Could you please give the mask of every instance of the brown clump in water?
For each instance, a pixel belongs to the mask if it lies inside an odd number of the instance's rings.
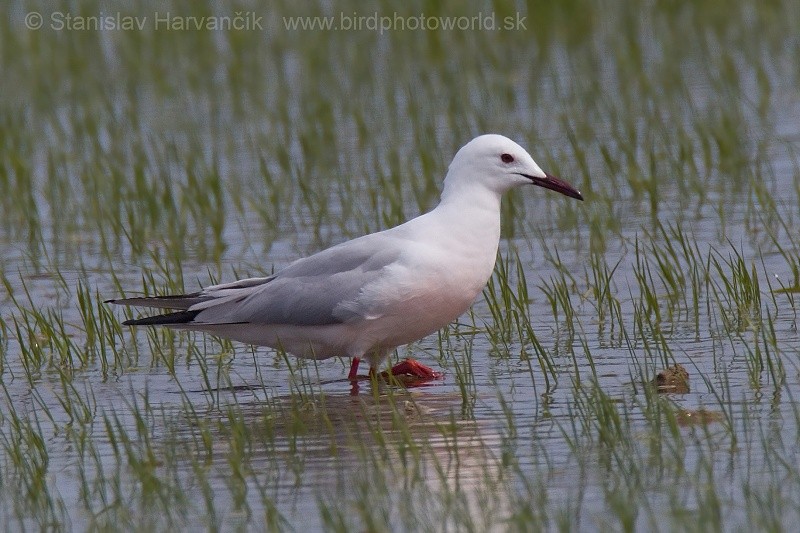
[[[680,364],[675,365],[667,368],[658,373],[652,384],[656,387],[658,392],[663,393],[673,393],[684,394],[690,392],[689,383],[689,375],[687,370]]]

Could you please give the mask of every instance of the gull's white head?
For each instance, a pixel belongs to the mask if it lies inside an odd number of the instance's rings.
[[[576,199],[583,200],[581,193],[569,184],[543,171],[525,149],[507,137],[495,134],[488,134],[477,137],[462,147],[456,154],[449,167],[445,182],[442,198],[461,190],[470,189],[469,185],[482,187],[499,195],[515,187],[533,184],[556,191]]]

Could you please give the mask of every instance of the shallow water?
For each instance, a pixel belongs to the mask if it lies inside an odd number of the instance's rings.
[[[3,47],[23,52],[3,55],[2,162],[1,296],[0,521],[7,528],[152,528],[424,530],[790,528],[800,516],[795,395],[800,391],[795,293],[772,292],[797,283],[798,139],[796,7],[748,5],[722,13],[705,4],[679,9],[642,2],[639,15],[619,20],[582,4],[530,13],[541,34],[323,32],[309,35],[279,28],[282,14],[328,14],[327,3],[304,13],[291,4],[269,7],[270,31],[258,33],[82,32],[28,31],[19,23],[29,8],[15,5],[3,18]],[[539,190],[523,190],[506,199],[500,259],[508,265],[470,312],[443,332],[397,350],[445,372],[444,379],[414,390],[363,383],[355,398],[346,379],[348,361],[306,362],[210,337],[118,328],[124,314],[101,303],[124,292],[189,290],[238,276],[263,274],[336,242],[398,223],[434,205],[447,164],[459,145],[487,130],[505,133],[526,145],[542,167],[578,185],[587,197],[583,204]],[[657,395],[645,385],[659,369],[680,362],[690,372],[690,393]],[[593,257],[613,273],[604,300],[597,296]],[[23,73],[48,71],[42,83],[27,82]],[[83,314],[79,287],[87,288],[91,311]]]

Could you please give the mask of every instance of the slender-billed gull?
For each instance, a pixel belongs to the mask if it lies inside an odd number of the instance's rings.
[[[181,329],[198,330],[234,340],[281,349],[303,358],[324,359],[336,356],[353,358],[349,378],[355,381],[360,360],[367,359],[371,375],[395,348],[422,338],[442,328],[465,312],[479,295],[493,272],[500,238],[500,205],[502,193],[523,185],[537,185],[582,201],[582,194],[571,185],[541,170],[524,148],[503,136],[493,134],[478,136],[460,149],[449,166],[439,204],[433,210],[393,228],[353,239],[294,262],[273,275],[211,286],[190,294],[109,300],[110,303],[177,310],[169,313],[126,321],[124,325],[158,325]],[[410,374],[427,380],[437,373],[411,358],[393,367],[392,374]]]

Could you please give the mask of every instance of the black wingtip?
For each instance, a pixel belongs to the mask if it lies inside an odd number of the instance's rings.
[[[121,324],[128,326],[140,326],[163,325],[185,324],[193,321],[196,316],[200,313],[200,309],[193,311],[183,311],[135,319],[125,321]]]

